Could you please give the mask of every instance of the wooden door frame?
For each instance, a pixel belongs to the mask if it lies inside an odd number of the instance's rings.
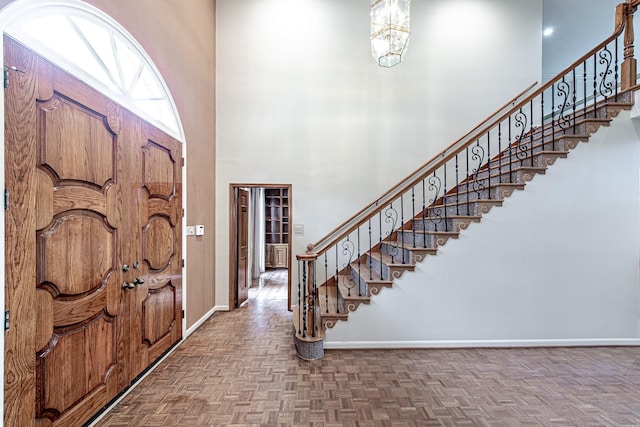
[[[235,310],[234,301],[235,284],[237,280],[236,261],[236,255],[237,235],[236,231],[238,224],[238,220],[236,214],[236,188],[254,188],[277,189],[287,189],[289,196],[289,221],[292,225],[292,184],[261,184],[253,183],[249,184],[233,183],[229,183],[229,216],[230,220],[229,237],[229,311]],[[287,271],[287,307],[290,312],[292,310],[291,301],[291,295],[292,289],[291,285],[292,273],[292,264],[291,260],[292,252],[292,234],[290,234],[288,241],[288,255],[289,259]]]

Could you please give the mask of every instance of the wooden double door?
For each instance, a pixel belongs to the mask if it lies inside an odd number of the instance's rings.
[[[81,425],[131,383],[147,367],[182,337],[181,171],[182,159],[180,143],[5,36],[5,66],[11,67],[5,95],[5,179],[7,189],[5,215],[5,295],[10,325],[5,334],[5,425]]]

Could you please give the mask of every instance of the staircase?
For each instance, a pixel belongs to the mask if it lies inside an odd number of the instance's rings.
[[[510,101],[475,128],[314,245],[309,245],[307,252],[297,256],[299,282],[297,290],[298,303],[293,314],[295,340],[299,356],[304,359],[317,359],[323,356],[322,342],[326,331],[340,321],[347,321],[350,313],[361,304],[368,304],[383,287],[392,287],[394,281],[427,257],[436,255],[439,247],[452,238],[457,238],[472,223],[479,223],[483,215],[495,207],[500,207],[504,199],[521,189],[538,174],[542,174],[559,159],[564,159],[579,142],[586,142],[603,126],[608,126],[622,109],[630,109],[633,101],[627,76],[623,75],[620,85],[618,69],[630,68],[619,62],[622,33],[625,27],[624,13],[634,14],[632,9],[619,5],[619,17],[614,34],[581,58],[560,75],[530,93],[533,85]]]
[[[439,247],[443,245],[450,239],[455,239],[472,223],[479,223],[483,215],[495,207],[500,207],[505,199],[516,191],[525,189],[526,183],[539,174],[545,174],[546,170],[559,159],[564,159],[579,142],[588,142],[590,138],[600,127],[609,125],[622,109],[628,110],[633,105],[627,92],[617,102],[609,101],[599,108],[597,117],[578,120],[575,127],[565,131],[557,126],[545,130],[545,134],[555,133],[554,144],[543,144],[542,130],[535,130],[532,135],[533,149],[524,151],[516,165],[507,161],[511,153],[520,149],[514,144],[494,158],[491,163],[482,168],[417,215],[385,240],[353,262],[339,274],[318,288],[320,320],[323,329],[331,328],[339,320],[346,321],[350,312],[354,311],[361,304],[366,304],[384,287],[391,287],[394,279],[402,276],[405,271],[413,271],[415,265],[429,255],[436,255]]]

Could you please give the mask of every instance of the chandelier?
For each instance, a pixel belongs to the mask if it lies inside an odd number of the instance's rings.
[[[372,55],[379,65],[385,67],[391,67],[400,63],[402,58],[408,47],[408,43],[410,35],[410,0],[371,0],[371,47]]]

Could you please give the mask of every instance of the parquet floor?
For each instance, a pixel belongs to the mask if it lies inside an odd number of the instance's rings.
[[[640,347],[595,348],[487,349],[327,351],[323,360],[309,362],[298,359],[293,345],[290,315],[286,307],[286,288],[280,274],[265,278],[263,287],[251,290],[249,303],[232,312],[215,314],[97,424],[101,426],[461,426],[640,426]]]

